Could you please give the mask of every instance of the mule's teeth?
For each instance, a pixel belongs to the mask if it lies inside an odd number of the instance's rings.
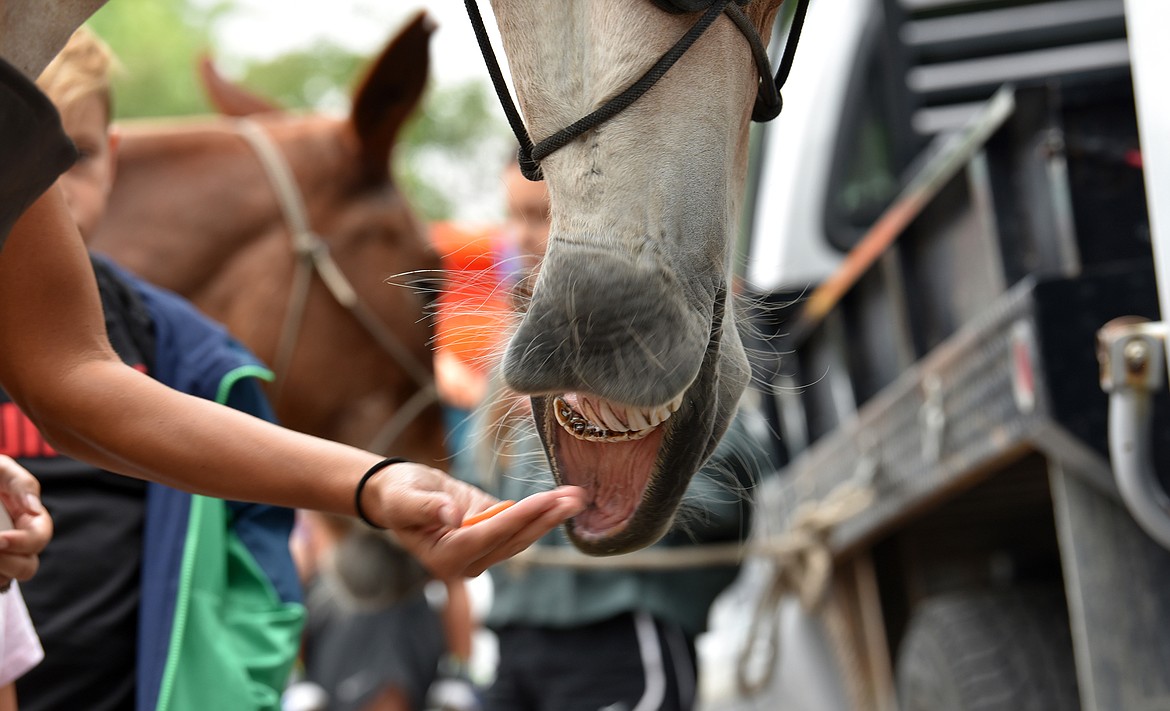
[[[554,411],[558,424],[563,426],[567,424],[571,415],[572,411],[564,401],[558,398],[554,403]]]
[[[659,407],[647,412],[646,418],[650,426],[654,426],[659,424],[669,417],[669,412],[666,407]]]
[[[553,402],[553,411],[559,426],[578,439],[593,442],[625,442],[639,440],[649,435],[663,421],[669,418],[673,409],[677,409],[677,404],[670,404],[650,410],[642,410],[622,407],[605,401],[570,395],[556,397]]]
[[[608,427],[610,423],[609,420],[611,419],[607,413],[611,411],[608,403],[606,400],[598,399],[592,402],[593,407],[593,411],[597,419],[595,421],[599,424]]]
[[[678,404],[673,402],[667,405],[661,406],[653,413],[653,422],[660,423],[670,418],[678,408]]]
[[[608,443],[634,441],[639,440],[649,435],[654,430],[651,429],[627,432],[599,432],[595,430],[591,432],[590,428],[586,428],[585,432],[581,433],[577,432],[570,432],[576,437],[582,440],[596,442],[610,442]]]
[[[600,413],[601,419],[608,429],[615,432],[625,432],[631,429],[622,419],[608,401],[600,401]]]
[[[657,423],[652,422],[648,416],[646,411],[639,409],[629,409],[626,413],[629,424],[629,429],[634,430],[642,430],[652,426]]]
[[[578,404],[578,408],[580,413],[584,418],[593,423],[600,423],[601,419],[593,402],[590,398],[584,397],[579,399]]]
[[[684,397],[682,393],[670,402],[646,412],[645,416],[649,426],[656,426],[668,419],[680,408]]]

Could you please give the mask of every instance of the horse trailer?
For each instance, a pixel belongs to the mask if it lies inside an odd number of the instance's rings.
[[[1161,311],[1170,307],[1170,105],[1157,72],[1170,65],[1170,45],[1159,33],[1170,25],[1167,0],[812,0],[779,120],[755,133],[739,256],[758,396],[771,422],[782,467],[756,493],[752,539],[742,577],[720,602],[740,615],[737,684],[709,702],[710,708],[815,711],[1139,711],[1170,708],[1170,413]]]

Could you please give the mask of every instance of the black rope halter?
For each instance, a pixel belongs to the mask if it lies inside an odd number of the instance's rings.
[[[533,181],[543,180],[540,161],[585,133],[614,117],[633,103],[655,84],[714,22],[722,14],[727,14],[747,39],[760,77],[759,87],[752,114],[753,121],[768,122],[780,114],[783,103],[780,91],[789,76],[808,6],[809,0],[798,0],[780,64],[773,78],[766,47],[758,32],[739,6],[752,0],[713,0],[698,21],[635,82],[593,112],[535,144],[529,134],[509,91],[491,43],[476,0],[465,0],[468,13],[495,90],[519,145],[519,165],[525,177]],[[696,11],[706,2],[681,2],[677,0],[653,0],[657,5],[673,13]]]

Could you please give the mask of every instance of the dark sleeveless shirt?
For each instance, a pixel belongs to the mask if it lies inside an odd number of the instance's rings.
[[[18,70],[0,58],[0,250],[17,219],[77,158],[76,149],[63,131],[58,113],[46,96]]]

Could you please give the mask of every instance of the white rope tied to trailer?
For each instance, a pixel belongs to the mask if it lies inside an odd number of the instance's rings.
[[[520,574],[533,567],[555,567],[585,570],[670,570],[721,565],[738,565],[748,553],[748,548],[738,543],[728,544],[709,544],[645,550],[613,557],[595,557],[586,555],[572,548],[563,547],[533,546],[502,563]]]
[[[767,539],[762,546],[752,548],[771,558],[772,574],[753,614],[748,633],[737,661],[736,676],[739,689],[744,695],[755,695],[769,685],[777,669],[780,643],[780,603],[786,597],[796,595],[806,611],[816,611],[824,600],[832,579],[833,556],[827,539],[834,528],[868,508],[876,496],[871,484],[848,481],[834,488],[824,499],[803,503],[794,513],[790,527],[780,536]],[[757,678],[750,678],[749,665],[762,669]],[[758,660],[760,650],[764,653],[763,661]]]
[[[795,589],[801,591],[802,600],[821,597],[831,571],[831,558],[826,539],[832,528],[863,510],[873,499],[872,489],[848,482],[833,490],[823,501],[802,503],[793,516],[793,525],[783,534],[752,543],[708,544],[649,549],[612,557],[589,556],[569,547],[534,546],[499,564],[520,571],[535,567],[556,567],[587,570],[669,570],[739,564],[747,557],[766,558],[776,562],[778,571],[792,569],[786,576],[802,580]],[[793,567],[792,561],[803,561],[798,567]]]
[[[746,544],[713,544],[644,550],[616,557],[591,557],[570,548],[531,547],[502,564],[520,572],[535,567],[559,567],[581,569],[638,570],[663,570],[740,564],[747,556],[768,559],[773,567],[771,576],[748,625],[748,636],[737,659],[736,678],[741,693],[753,696],[770,684],[776,670],[780,643],[779,607],[782,600],[791,595],[797,596],[805,610],[816,611],[824,600],[832,579],[833,556],[828,539],[834,528],[868,508],[876,497],[872,482],[874,465],[861,465],[864,474],[837,486],[821,500],[804,502],[795,510],[790,527],[781,534]],[[762,666],[763,672],[753,680],[748,670],[749,665]],[[764,661],[754,661],[763,644]]]

